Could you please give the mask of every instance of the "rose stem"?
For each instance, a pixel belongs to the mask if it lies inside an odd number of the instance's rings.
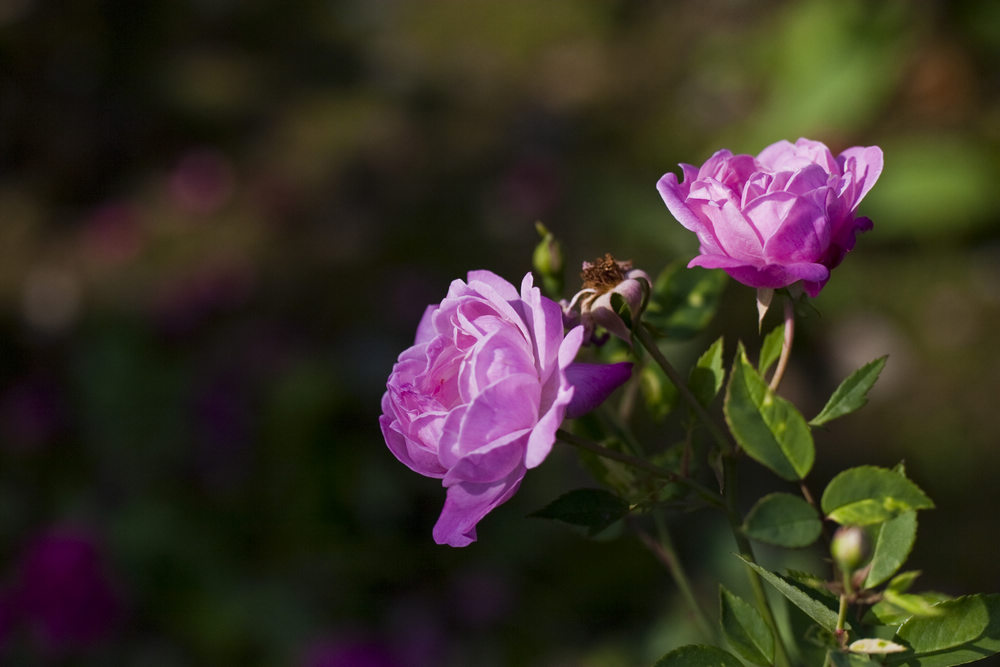
[[[839,602],[838,618],[835,630],[835,636],[842,648],[846,648],[847,635],[844,627],[846,623],[846,618],[848,606],[848,597],[846,591],[840,595]],[[849,579],[849,577],[844,578]]]
[[[653,512],[654,520],[659,538],[659,542],[644,531],[637,527],[633,527],[643,543],[668,570],[694,616],[694,621],[705,638],[711,640],[716,638],[711,625],[696,598],[691,587],[683,565],[678,556],[668,529],[660,512]]]
[[[673,367],[660,350],[650,332],[644,327],[640,325],[635,330],[636,337],[665,373],[681,395],[686,400],[698,419],[705,425],[723,452],[734,448],[698,400],[691,392],[677,370]]]
[[[723,452],[724,480],[724,495],[729,523],[740,553],[750,561],[756,563],[751,544],[742,532],[740,515],[737,506],[735,463],[732,454],[736,451],[700,403],[689,390],[680,375],[663,355],[649,331],[640,326],[635,329],[636,337],[662,369],[691,407],[697,417],[708,429]],[[786,667],[790,664],[775,620],[766,596],[760,576],[753,569],[746,567],[757,604],[767,624],[775,637],[775,663],[777,667]]]
[[[659,542],[637,528],[635,529],[641,540],[667,568],[686,602],[694,614],[696,622],[701,632],[709,639],[713,636],[705,616],[692,591],[685,571],[677,555],[668,531],[659,512],[654,512],[657,529],[660,538]],[[654,465],[644,459],[610,449],[560,428],[557,432],[557,438],[561,441],[601,456],[627,464],[657,476],[688,487],[694,491],[711,505],[720,509],[724,508],[723,502],[717,493],[695,481]]]
[[[719,494],[705,486],[689,478],[682,477],[671,471],[652,464],[641,458],[607,448],[563,429],[559,429],[556,434],[559,441],[591,452],[599,456],[621,462],[661,478],[666,479],[691,489],[710,505],[720,509],[724,508],[724,504]]]
[[[722,457],[723,461],[725,484],[725,496],[727,508],[727,515],[732,533],[740,553],[744,558],[751,562],[756,563],[751,543],[742,531],[740,514],[737,505],[735,460],[733,455],[725,452]],[[775,643],[775,667],[786,667],[790,664],[781,635],[766,596],[761,578],[753,568],[745,567],[758,608],[774,637]]]
[[[788,362],[794,337],[794,308],[791,298],[786,298],[784,304],[784,315],[785,321],[784,336],[780,355],[776,369],[769,385],[770,391],[777,391],[786,369]]]
[[[787,298],[784,303],[784,313],[785,321],[784,336],[778,364],[769,385],[770,391],[777,391],[787,366],[794,337],[794,308],[791,298]],[[803,479],[799,484],[802,497],[823,516],[821,511]],[[826,525],[823,523],[823,537],[829,545],[830,539]]]

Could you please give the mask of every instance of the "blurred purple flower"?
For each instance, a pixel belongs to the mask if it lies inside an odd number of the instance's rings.
[[[404,663],[398,661],[384,643],[372,638],[358,636],[334,640],[326,640],[315,643],[307,649],[304,657],[301,662],[302,667],[403,667]]]
[[[500,185],[500,201],[510,209],[512,216],[530,219],[545,218],[559,199],[561,189],[557,162],[546,155],[532,155],[523,157],[513,164],[503,176]]]
[[[200,214],[209,214],[216,211],[230,200],[234,187],[234,177],[231,162],[224,154],[212,149],[195,149],[183,155],[169,178],[169,191],[175,203],[186,212]]]
[[[84,256],[100,265],[113,267],[135,258],[140,252],[145,241],[139,222],[139,215],[134,206],[125,202],[111,202],[98,207],[83,223],[80,240]]]
[[[254,277],[252,268],[241,261],[229,260],[201,268],[165,283],[152,299],[153,316],[164,334],[178,336],[189,334],[219,312],[233,308],[246,301],[253,290]]]
[[[57,652],[91,646],[109,636],[121,612],[120,601],[112,586],[96,543],[86,534],[63,529],[55,529],[38,536],[29,544],[21,556],[19,571],[12,594],[16,602],[16,621],[27,626],[36,640],[47,649]]]
[[[449,606],[462,625],[469,628],[484,629],[507,617],[515,606],[515,588],[510,579],[499,571],[482,569],[478,570],[461,572],[450,580]]]
[[[433,533],[436,543],[464,547],[476,539],[476,524],[490,511],[510,498],[517,490],[527,470],[537,466],[548,456],[565,415],[579,415],[594,407],[629,376],[630,364],[587,365],[575,377],[590,389],[576,393],[568,372],[583,339],[581,326],[564,335],[561,306],[541,295],[529,272],[522,281],[520,295],[513,285],[489,271],[470,271],[467,282],[455,279],[441,304],[428,307],[418,327],[415,344],[400,355],[389,378],[383,399],[380,425],[388,447],[399,460],[421,475],[442,479],[448,496]]]
[[[666,173],[656,186],[671,213],[684,227],[696,233],[700,243],[700,253],[688,265],[722,269],[737,281],[756,288],[782,288],[801,281],[805,291],[814,298],[830,278],[830,273],[854,246],[856,234],[873,228],[870,218],[854,216],[859,203],[878,179],[883,167],[882,150],[876,146],[849,148],[835,158],[823,143],[801,138],[794,144],[784,140],[767,147],[758,156],[734,155],[729,150],[720,150],[699,168],[682,163],[684,181],[679,184],[675,173]]]
[[[65,406],[57,382],[42,376],[30,376],[13,383],[0,397],[0,428],[6,446],[26,450],[35,450],[49,443],[63,426],[65,419]]]
[[[251,461],[251,444],[253,440],[253,424],[249,393],[250,379],[247,374],[233,370],[226,372],[217,372],[197,383],[193,389],[191,412],[196,470],[207,488],[217,491],[226,491],[236,488],[247,476]]]

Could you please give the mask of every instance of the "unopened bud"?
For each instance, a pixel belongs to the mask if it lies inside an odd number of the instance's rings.
[[[866,532],[858,526],[842,526],[834,534],[831,545],[831,554],[839,569],[846,574],[852,573],[869,560],[870,556],[870,544]]]
[[[540,222],[536,222],[536,229],[541,237],[541,241],[535,247],[533,255],[533,267],[541,277],[543,287],[550,296],[556,298],[561,294],[563,286],[564,261],[561,244],[557,241],[554,235]]]

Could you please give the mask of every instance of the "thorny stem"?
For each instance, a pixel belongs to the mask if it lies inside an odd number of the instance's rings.
[[[656,476],[687,487],[696,493],[712,507],[723,508],[724,504],[719,494],[692,479],[680,476],[673,472],[650,463],[641,458],[607,448],[560,428],[556,434],[558,439],[566,444],[572,445],[590,452],[602,457],[618,461]]]
[[[640,325],[634,329],[635,336],[665,373],[691,408],[696,416],[708,430],[723,452],[735,448],[727,438],[688,387],[686,383],[679,373],[661,352],[655,340],[647,329]]]
[[[777,391],[786,369],[788,362],[794,337],[794,306],[791,299],[787,298],[784,302],[784,316],[785,320],[784,335],[780,355],[776,369],[769,385],[770,391]]]

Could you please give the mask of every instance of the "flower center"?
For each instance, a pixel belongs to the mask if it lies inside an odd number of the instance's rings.
[[[626,276],[626,272],[632,269],[632,261],[616,261],[610,253],[606,253],[603,258],[599,258],[592,262],[584,262],[581,277],[584,289],[593,289],[600,293],[606,292],[612,289],[622,282]]]

